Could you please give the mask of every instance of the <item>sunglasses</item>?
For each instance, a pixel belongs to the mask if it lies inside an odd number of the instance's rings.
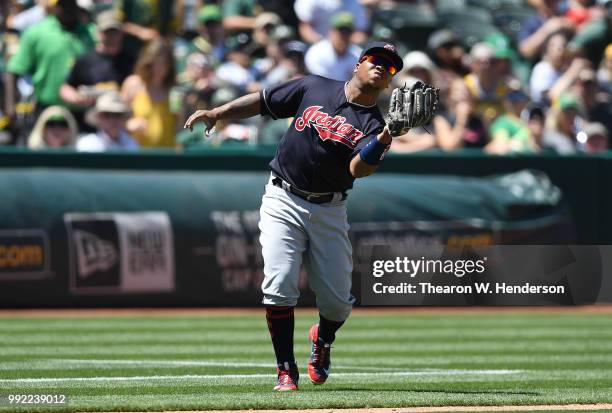
[[[351,35],[354,31],[355,30],[351,27],[340,27],[335,29],[341,33],[342,34],[347,35]]]
[[[63,120],[54,120],[46,122],[45,127],[52,128],[59,128],[61,127],[66,128],[69,126],[68,125],[67,121]]]
[[[110,112],[100,112],[100,116],[101,115],[107,118],[111,118],[116,119],[122,118],[126,115],[124,113]]]
[[[366,61],[376,66],[382,66],[387,70],[389,74],[394,75],[397,73],[397,68],[388,60],[380,56],[371,55],[367,55],[362,58],[362,61]]]

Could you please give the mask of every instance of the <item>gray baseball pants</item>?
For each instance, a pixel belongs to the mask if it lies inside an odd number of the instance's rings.
[[[264,279],[262,283],[263,305],[296,306],[300,291],[298,287],[300,267],[303,262],[307,273],[309,286],[316,296],[316,303],[322,316],[333,321],[344,321],[350,314],[355,297],[350,294],[352,266],[352,249],[348,236],[349,225],[347,220],[346,201],[334,201],[323,204],[314,204],[273,185],[270,179],[261,202],[259,227],[264,263]]]

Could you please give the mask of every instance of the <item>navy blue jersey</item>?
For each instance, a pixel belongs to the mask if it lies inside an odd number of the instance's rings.
[[[345,82],[312,75],[261,91],[261,114],[279,118],[295,117],[279,144],[275,156],[270,165],[273,172],[297,188],[311,192],[342,192],[352,188],[354,179],[349,170],[350,162],[368,142],[382,132],[384,125],[384,120],[377,106],[364,106],[347,102],[345,91]]]

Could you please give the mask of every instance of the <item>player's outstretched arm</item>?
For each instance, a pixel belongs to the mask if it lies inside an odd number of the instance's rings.
[[[370,143],[363,148],[360,153],[353,158],[350,163],[350,172],[355,178],[359,178],[367,176],[373,173],[378,167],[378,163],[382,155],[391,143],[392,137],[387,128],[386,125],[382,132]]]
[[[208,110],[197,110],[189,117],[184,126],[186,128],[193,130],[193,127],[196,122],[205,122],[207,131],[213,128],[216,122],[220,120],[235,120],[247,118],[260,114],[260,94],[256,92],[241,97],[219,107]]]

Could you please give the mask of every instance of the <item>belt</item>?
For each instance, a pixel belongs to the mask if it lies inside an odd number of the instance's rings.
[[[277,176],[273,176],[272,181],[271,181],[273,185],[283,189],[307,201],[312,203],[319,204],[328,203],[334,201],[335,196],[340,193],[331,192],[327,193],[314,193],[301,190],[291,185],[287,182]],[[348,197],[346,193],[342,192],[339,200],[344,200]]]

